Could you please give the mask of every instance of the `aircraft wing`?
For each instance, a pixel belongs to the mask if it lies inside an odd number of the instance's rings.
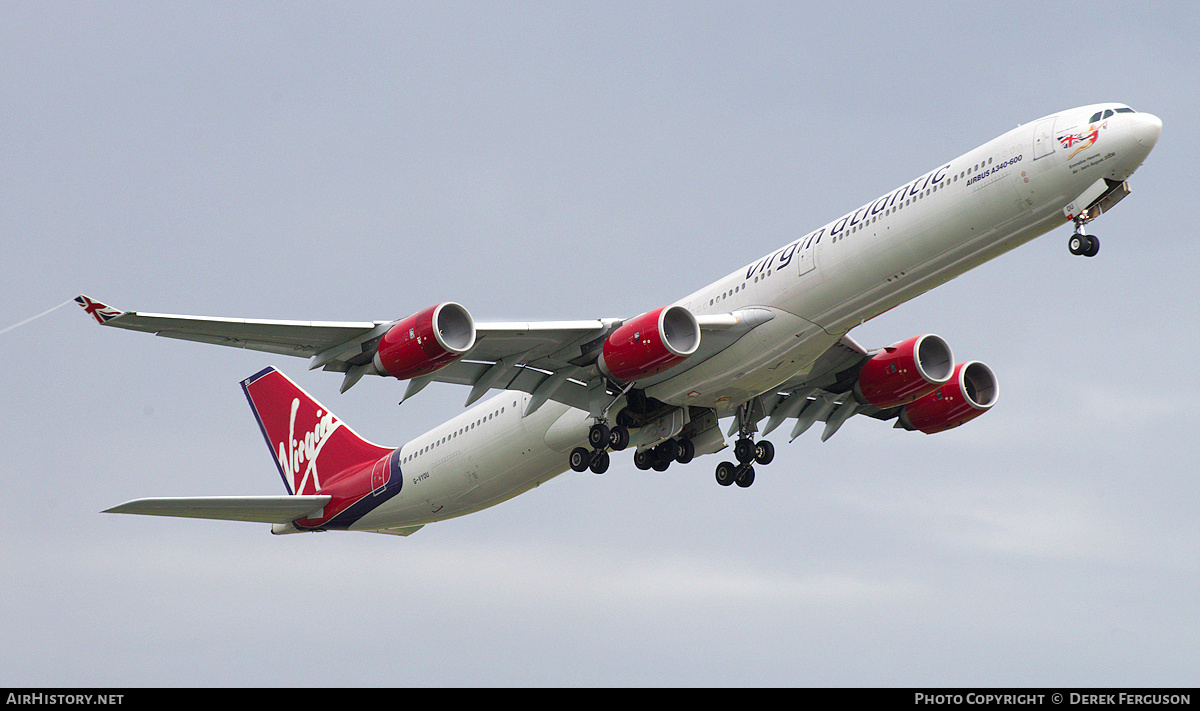
[[[74,300],[100,324],[159,335],[165,337],[243,348],[293,356],[310,357],[335,346],[351,344],[389,322],[333,322],[242,319],[121,311],[81,295]]]
[[[405,397],[410,397],[431,381],[455,383],[472,386],[465,405],[470,405],[491,388],[524,391],[534,396],[525,414],[531,413],[549,399],[597,414],[613,401],[615,394],[594,365],[606,337],[623,322],[618,319],[600,319],[593,321],[526,323],[477,323],[477,345],[460,359],[433,373],[410,381]],[[698,363],[729,346],[755,326],[773,318],[765,309],[751,309],[744,312],[695,317],[703,335],[698,351],[687,359],[689,363]],[[348,381],[355,375],[352,369],[347,374]]]
[[[120,513],[272,523],[287,523],[306,516],[320,509],[333,499],[328,495],[286,495],[282,496],[242,496],[145,498],[133,500],[104,511],[106,513]]]
[[[444,368],[410,379],[404,398],[413,396],[430,382],[447,382],[472,386],[466,402],[467,406],[493,388],[517,390],[534,395],[528,411],[532,412],[550,399],[596,413],[614,398],[594,365],[605,338],[623,322],[616,318],[573,321],[474,323],[476,338],[470,350]],[[81,295],[74,300],[101,325],[151,333],[165,337],[310,358],[310,368],[344,373],[343,392],[367,374],[379,374],[372,363],[379,341],[399,321],[357,321],[345,322],[244,319],[123,311]],[[773,317],[764,309],[749,309],[743,312],[696,317],[704,336],[699,349],[689,360],[697,363],[733,343],[753,327]]]
[[[881,419],[891,419],[898,414],[899,408],[883,410],[858,402],[852,395],[852,388],[862,366],[874,353],[866,350],[847,334],[820,356],[807,373],[798,376],[776,388],[775,396],[764,396],[760,416],[769,418],[761,434],[765,436],[789,419],[795,419],[789,440],[795,439],[817,422],[826,423],[821,436],[822,441],[829,439],[845,421],[855,414],[862,414]]]
[[[865,364],[884,351],[893,351],[894,347],[914,343],[916,339],[868,352],[848,336],[844,336],[821,355],[809,370],[780,385],[772,394],[760,396],[753,414],[755,422],[767,417],[764,436],[788,420],[795,419],[789,439],[795,439],[817,422],[825,423],[820,439],[825,442],[852,416],[859,414],[881,420],[896,420],[896,427],[924,432],[930,434],[955,427],[977,416],[994,405],[997,395],[995,376],[987,366],[977,361],[954,363],[948,346],[930,348],[924,368],[939,369],[946,379],[917,401],[901,400],[903,404],[874,406],[854,394]],[[940,340],[935,336],[926,335],[919,338]]]

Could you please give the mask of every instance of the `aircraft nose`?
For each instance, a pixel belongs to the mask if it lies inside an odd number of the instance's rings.
[[[1161,133],[1162,121],[1154,115],[1146,113],[1137,113],[1130,116],[1133,120],[1132,127],[1132,133],[1140,145],[1148,151],[1155,145]]]

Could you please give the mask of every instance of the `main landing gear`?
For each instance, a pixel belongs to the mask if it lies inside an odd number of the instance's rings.
[[[757,430],[755,423],[758,418],[754,416],[755,402],[751,401],[739,407],[736,413],[739,436],[734,446],[734,456],[738,463],[723,462],[716,467],[716,481],[724,487],[735,483],[740,487],[748,487],[753,483],[755,475],[753,465],[757,464],[765,466],[774,460],[775,448],[769,441],[763,440],[757,442],[753,441],[753,435]]]
[[[569,461],[570,468],[574,471],[582,472],[590,469],[593,473],[601,474],[608,470],[610,462],[608,450],[621,451],[627,447],[630,441],[630,434],[628,428],[620,425],[610,428],[602,421],[593,424],[589,430],[589,443],[593,449],[578,447],[570,452]]]
[[[754,481],[755,475],[753,464],[766,465],[773,460],[775,452],[774,447],[769,441],[763,440],[756,443],[748,437],[740,437],[734,445],[734,454],[739,463],[723,462],[716,467],[716,481],[723,486],[728,486],[735,483],[740,487],[749,487]]]
[[[630,432],[626,426],[620,425],[610,428],[604,422],[598,422],[589,428],[589,443],[592,448],[578,447],[570,452],[569,463],[571,469],[577,472],[591,471],[598,474],[606,472],[610,462],[609,450],[621,451],[627,448],[630,442]],[[635,452],[634,463],[639,470],[649,470],[664,471],[673,463],[687,464],[695,457],[695,444],[689,439],[678,439],[672,438],[664,441],[653,447]]]
[[[687,464],[695,457],[695,444],[689,439],[680,440],[672,438],[662,442],[651,448],[636,452],[634,456],[634,465],[641,470],[666,471],[672,463]]]
[[[772,462],[775,455],[775,448],[771,442],[764,440],[755,441],[756,423],[761,417],[762,406],[756,399],[737,408],[737,439],[732,450],[737,463],[723,462],[716,467],[716,479],[721,486],[736,484],[743,488],[751,486],[755,478],[755,465],[764,466]],[[573,471],[582,472],[590,470],[597,474],[605,473],[610,465],[609,451],[623,451],[630,443],[630,433],[627,425],[619,424],[610,428],[603,417],[597,417],[588,432],[589,447],[578,446],[569,453],[569,466]],[[664,440],[652,447],[641,449],[634,454],[634,464],[640,470],[666,471],[673,463],[687,464],[693,460],[698,445],[691,437],[696,435],[695,431],[684,429],[681,435]],[[700,438],[706,447],[714,444],[713,438],[701,433]],[[714,431],[713,434],[719,444],[720,434]],[[715,413],[711,413],[713,421],[709,424],[715,425]]]

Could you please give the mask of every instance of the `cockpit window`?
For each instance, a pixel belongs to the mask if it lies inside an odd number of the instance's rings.
[[[1093,123],[1110,117],[1117,113],[1136,113],[1133,109],[1126,107],[1119,107],[1112,109],[1108,109],[1100,112],[1096,112],[1089,120],[1089,123]]]

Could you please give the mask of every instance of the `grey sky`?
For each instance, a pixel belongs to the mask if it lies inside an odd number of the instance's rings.
[[[1200,490],[1196,469],[1197,244],[1184,211],[1194,200],[1197,11],[1191,4],[1065,3],[881,3],[826,10],[793,3],[6,3],[0,11],[0,220],[3,224],[5,328],[82,292],[124,309],[231,316],[335,320],[392,319],[451,298],[482,320],[624,317],[667,303],[1020,123],[1072,106],[1115,100],[1162,117],[1165,132],[1121,206],[1092,225],[1104,244],[1095,260],[1070,257],[1065,226],[853,331],[862,344],[875,347],[928,331],[947,338],[959,358],[985,360],[1000,378],[1000,403],[983,419],[929,438],[856,417],[829,441],[773,435],[779,455],[748,490],[716,486],[711,456],[664,473],[636,471],[626,454],[603,476],[568,474],[501,506],[402,538],[342,533],[273,537],[263,525],[98,514],[136,496],[278,494],[282,487],[237,382],[268,364],[281,368],[368,438],[395,446],[459,411],[467,390],[434,385],[399,408],[402,383],[373,378],[338,396],[339,379],[296,360],[97,328],[73,305],[0,335],[5,354],[0,494],[9,517],[0,536],[0,678],[8,685],[929,685],[1108,686],[1195,685],[1200,611]]]

